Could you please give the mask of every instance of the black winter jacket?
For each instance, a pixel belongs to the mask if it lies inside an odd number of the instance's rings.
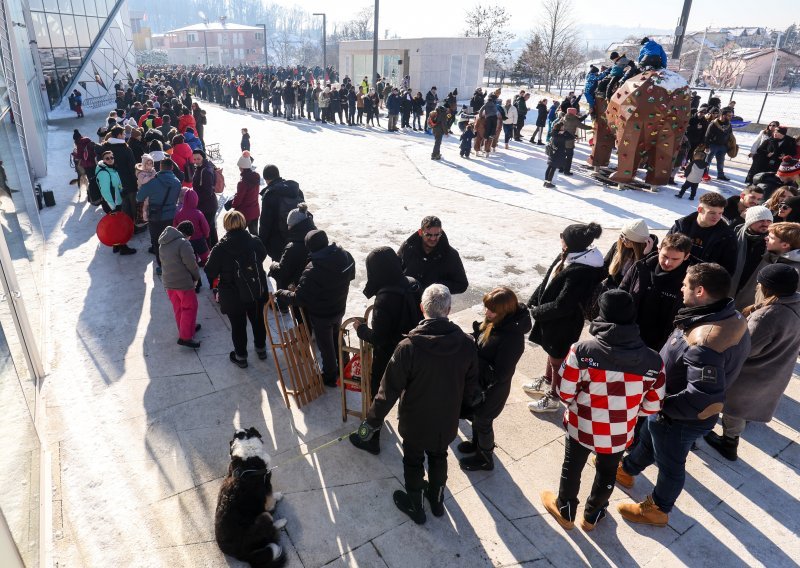
[[[341,247],[333,243],[326,247],[311,254],[309,263],[304,270],[294,292],[289,292],[284,295],[293,302],[306,308],[310,316],[324,318],[341,317],[345,311],[350,282],[355,278],[355,263],[351,255]]]
[[[397,253],[402,262],[404,274],[412,277],[418,281],[423,290],[433,283],[441,283],[448,287],[451,294],[460,294],[466,291],[468,284],[468,280],[458,252],[450,246],[446,235],[443,231],[436,247],[428,255],[424,253],[421,235],[417,232],[411,235],[400,247]]]
[[[274,260],[279,260],[287,243],[288,231],[286,216],[291,209],[295,208],[298,203],[304,201],[304,196],[296,181],[279,178],[270,182],[261,193],[262,199],[258,235],[265,247],[269,256]]]
[[[579,338],[583,328],[584,318],[583,306],[591,297],[593,290],[602,278],[603,272],[602,266],[597,267],[575,262],[568,264],[550,282],[552,273],[562,260],[559,255],[547,271],[544,279],[533,293],[527,304],[535,323],[528,339],[541,346],[548,355],[558,359],[566,357],[570,347]]]
[[[192,186],[194,190],[198,195],[198,209],[203,213],[207,220],[213,219],[216,214],[218,202],[215,192],[215,187],[216,173],[213,164],[206,159],[203,164],[195,169],[193,176]]]
[[[135,168],[136,163],[133,152],[123,140],[113,138],[102,145],[101,154],[110,150],[114,156],[114,167],[119,174],[123,189],[123,194],[137,193],[138,187]]]
[[[308,218],[298,223],[288,230],[288,242],[284,249],[279,262],[273,263],[270,269],[270,274],[275,280],[278,289],[288,289],[290,285],[296,285],[309,261],[309,255],[304,240],[307,232],[317,229],[310,214]]]
[[[255,262],[261,271],[262,281],[264,285],[264,300],[266,296],[266,276],[263,272],[263,263],[266,257],[266,253],[262,244],[258,238],[253,236],[245,229],[229,231],[212,249],[205,267],[205,272],[210,283],[219,276],[219,283],[218,287],[220,308],[223,314],[237,314],[245,311],[249,305],[241,301],[236,283],[235,274],[237,269],[236,262],[251,264]]]
[[[474,341],[456,325],[445,318],[424,320],[401,341],[394,353],[380,384],[380,388],[367,415],[367,422],[374,427],[380,426],[396,401],[400,399],[398,413],[400,434],[404,440],[429,451],[440,451],[446,449],[457,433],[462,400],[472,403],[479,393],[477,352]]]
[[[703,262],[715,262],[724,267],[731,275],[735,272],[738,254],[736,237],[732,229],[722,220],[712,227],[708,228],[701,228],[697,223],[698,212],[695,212],[677,220],[667,234],[681,233],[689,237],[693,243],[691,254]]]
[[[544,103],[539,103],[536,107],[537,112],[536,127],[545,127],[547,122],[548,108]]]

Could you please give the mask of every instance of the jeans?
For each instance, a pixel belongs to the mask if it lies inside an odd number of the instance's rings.
[[[396,130],[397,128],[397,122],[398,116],[399,115],[390,113],[388,116],[388,123],[387,130],[392,131]]]
[[[174,220],[170,219],[168,220],[160,221],[148,220],[148,228],[150,236],[151,244],[154,250],[157,266],[161,266],[159,251],[159,243],[158,241],[161,234],[167,226],[171,226]]]
[[[639,441],[629,455],[624,458],[622,463],[624,471],[631,475],[637,475],[654,462],[658,468],[658,477],[652,496],[655,503],[663,512],[670,513],[685,484],[685,467],[686,459],[694,442],[709,431],[709,427],[700,427],[676,420],[672,420],[660,414],[648,416],[641,430]]]
[[[323,382],[327,384],[331,384],[335,383],[339,374],[338,361],[338,335],[342,320],[343,314],[332,317],[320,317],[309,314],[310,322],[315,340],[322,359],[322,368]]]
[[[562,469],[558,497],[558,505],[563,516],[571,521],[575,519],[577,507],[579,503],[578,494],[580,488],[581,474],[588,458],[592,451],[569,436],[566,436],[565,453]],[[591,491],[584,509],[584,517],[591,522],[595,522],[598,512],[607,508],[609,499],[614,489],[617,468],[624,452],[619,452],[614,454],[597,454],[595,476]]]
[[[285,117],[287,121],[292,120],[294,117],[294,109],[295,109],[294,105],[289,104],[285,104]]]
[[[443,134],[439,129],[434,132],[434,137],[435,141],[432,153],[432,157],[436,157],[440,156],[440,150]]]
[[[429,485],[433,488],[443,487],[446,483],[447,477],[447,448],[435,451],[425,449],[409,440],[403,440],[404,481],[407,492],[422,491],[425,486],[424,480],[425,472],[424,464],[426,453],[428,458],[428,473]]]
[[[504,138],[505,145],[506,144],[508,144],[510,139],[513,137],[514,124],[503,124]]]
[[[313,113],[315,121],[319,121],[320,119],[320,108],[318,102],[314,102],[313,109]]]
[[[180,339],[185,340],[190,340],[194,337],[198,307],[197,295],[194,289],[184,290],[178,290],[168,289],[167,294],[172,304]]]
[[[552,180],[556,171],[556,167],[552,165],[548,165],[546,169],[545,176],[545,181],[550,182],[552,182]]]
[[[571,171],[571,167],[574,154],[574,148],[566,148],[566,158],[564,170],[564,173],[569,174]]]
[[[254,345],[256,350],[264,350],[266,347],[266,330],[263,315],[264,302],[257,302],[255,303],[247,304],[241,312],[227,314],[231,325],[231,332],[234,350],[239,358],[247,359],[247,321],[249,320],[252,328]]]
[[[724,167],[725,159],[727,152],[727,146],[723,145],[709,145],[709,165],[714,157],[716,160],[717,176],[718,178],[724,176]]]

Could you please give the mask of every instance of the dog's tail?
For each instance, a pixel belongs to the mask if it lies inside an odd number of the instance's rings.
[[[282,547],[275,543],[269,543],[266,547],[253,551],[250,555],[247,560],[253,568],[276,568],[282,566],[286,560],[286,555]]]

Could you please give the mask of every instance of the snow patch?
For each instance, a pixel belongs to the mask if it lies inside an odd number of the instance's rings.
[[[663,88],[669,92],[673,92],[684,87],[688,87],[687,81],[679,74],[666,69],[661,69],[654,77],[655,84]]]

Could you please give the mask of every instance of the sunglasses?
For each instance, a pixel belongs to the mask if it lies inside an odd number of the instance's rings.
[[[437,239],[441,237],[443,233],[432,233],[424,232],[423,235],[426,238],[433,239]]]
[[[103,161],[114,161],[114,157],[113,156],[103,157]]]
[[[779,205],[779,210],[791,209],[791,207],[784,203],[783,203]]]

